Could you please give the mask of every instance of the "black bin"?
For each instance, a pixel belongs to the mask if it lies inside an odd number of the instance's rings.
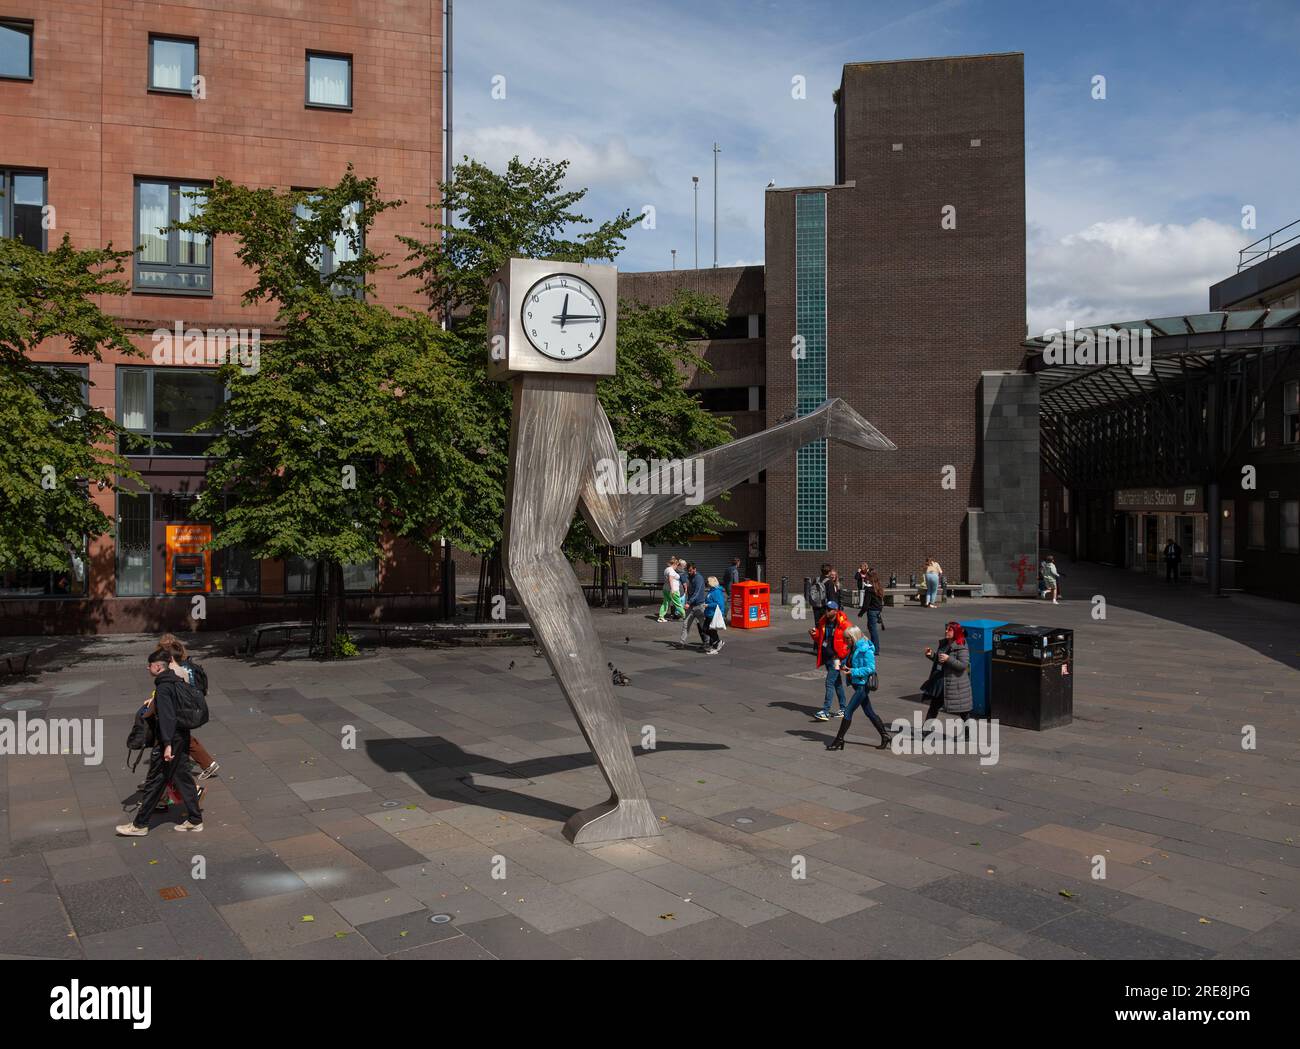
[[[1021,624],[1008,624],[993,629],[990,715],[1004,725],[1037,731],[1069,724],[1072,720],[1073,630]]]

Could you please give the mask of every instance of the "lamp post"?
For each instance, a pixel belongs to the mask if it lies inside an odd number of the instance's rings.
[[[713,145],[714,163],[714,231],[713,244],[714,252],[713,267],[717,269],[718,263],[718,155],[721,149],[715,141]]]
[[[676,268],[676,259],[677,249],[673,248],[675,249],[670,249],[672,257],[672,268],[674,272]]]
[[[699,176],[692,176],[694,196],[694,268],[698,270],[698,196]]]

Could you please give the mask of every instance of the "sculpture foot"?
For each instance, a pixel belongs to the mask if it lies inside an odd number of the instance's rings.
[[[564,836],[577,845],[662,835],[660,824],[651,809],[648,800],[621,800],[612,798],[607,801],[576,813],[567,820],[563,830]]]

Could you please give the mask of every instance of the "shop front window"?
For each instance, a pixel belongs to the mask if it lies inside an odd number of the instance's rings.
[[[151,595],[152,590],[151,496],[147,493],[133,494],[119,491],[117,499],[116,537],[117,559],[117,582],[116,593],[118,597]]]
[[[316,559],[310,558],[289,557],[285,559],[285,593],[310,593],[314,591],[315,579]],[[360,564],[343,564],[343,577],[345,592],[373,592],[377,587],[378,561],[372,561]]]

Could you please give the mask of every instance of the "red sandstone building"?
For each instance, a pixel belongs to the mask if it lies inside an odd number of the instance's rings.
[[[266,612],[267,604],[290,608],[310,585],[309,566],[301,562],[257,562],[236,550],[203,555],[186,548],[189,506],[204,474],[206,438],[184,432],[207,417],[222,392],[205,367],[155,367],[151,334],[155,329],[273,329],[274,307],[241,307],[240,298],[251,282],[230,241],[156,232],[191,206],[184,193],[219,176],[254,187],[307,189],[338,180],[351,162],[359,175],[378,177],[381,196],[407,202],[379,216],[366,246],[401,258],[406,252],[395,236],[420,231],[443,175],[443,11],[436,0],[315,0],[310,5],[264,0],[197,0],[168,4],[121,0],[0,0],[0,232],[44,248],[68,233],[76,246],[139,247],[126,275],[133,291],[103,303],[128,329],[143,358],[114,356],[90,364],[55,345],[42,346],[37,359],[81,369],[89,385],[88,400],[130,429],[171,444],[169,452],[132,459],[149,487],[143,491],[91,490],[98,505],[115,520],[117,534],[94,538],[65,572],[0,575],[0,632],[26,632],[34,619],[46,633],[143,629],[184,623],[192,592],[210,593],[209,619],[215,627]],[[400,547],[380,564],[350,568],[352,586],[386,595],[433,592],[437,574],[428,557]],[[418,288],[387,270],[376,275],[377,299],[387,305],[424,305]]]

